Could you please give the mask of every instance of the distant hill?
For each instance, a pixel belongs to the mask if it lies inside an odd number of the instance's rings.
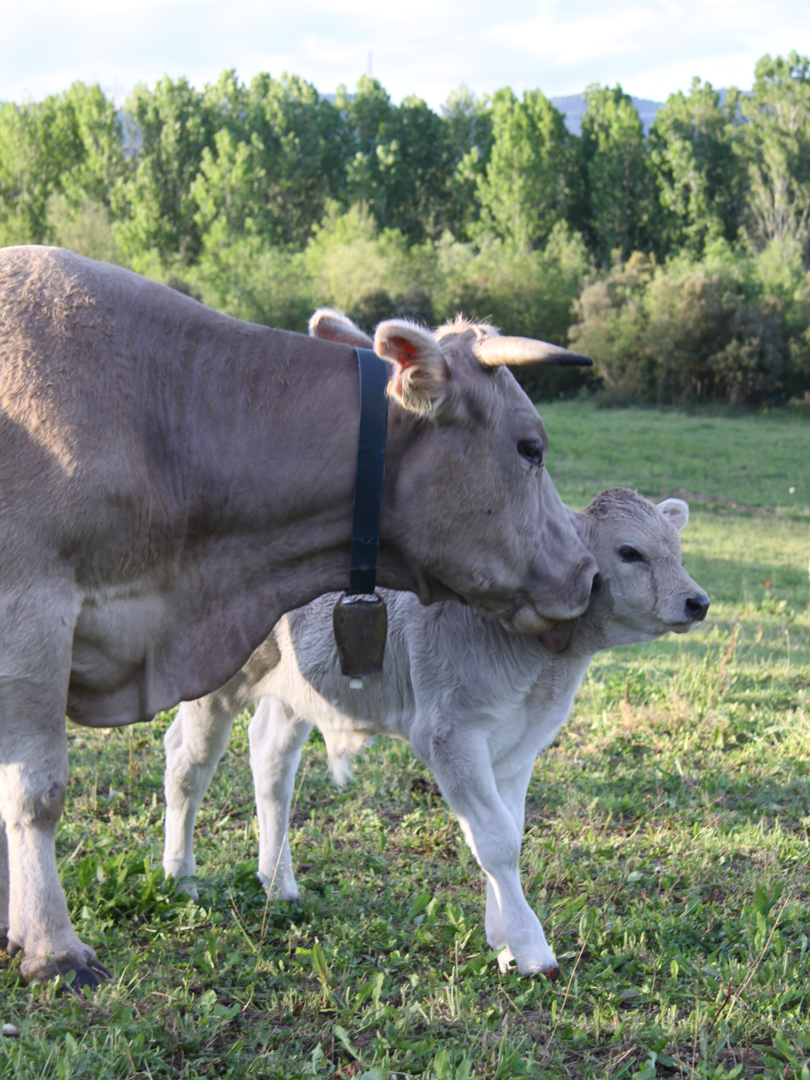
[[[552,104],[564,115],[566,126],[570,132],[577,135],[581,135],[581,119],[586,110],[584,95],[578,94],[550,98]],[[632,101],[636,108],[642,121],[645,135],[649,133],[650,126],[663,103],[641,98],[632,97]]]

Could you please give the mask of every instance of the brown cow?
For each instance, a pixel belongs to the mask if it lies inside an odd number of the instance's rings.
[[[0,932],[12,954],[23,949],[22,975],[31,979],[75,970],[78,983],[93,983],[105,970],[73,931],[55,865],[55,831],[64,806],[68,771],[65,716],[90,727],[126,725],[218,688],[241,667],[283,613],[347,582],[358,422],[358,365],[352,347],[239,322],[135,274],[54,249],[30,247],[0,251],[0,819]],[[505,338],[486,347],[474,330],[453,336],[451,347],[406,322],[390,321],[378,327],[374,348],[392,362],[379,572],[380,585],[417,592],[424,602],[458,597],[522,630],[540,631],[585,609],[596,569],[541,466],[548,440],[534,408],[503,364],[518,351],[531,358],[532,346]],[[534,344],[535,358],[554,351]]]

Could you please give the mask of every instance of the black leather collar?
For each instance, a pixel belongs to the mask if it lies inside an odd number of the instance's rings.
[[[387,399],[386,392],[389,376],[387,364],[370,349],[356,348],[360,377],[360,419],[353,513],[349,595],[374,594],[376,585],[387,418]]]

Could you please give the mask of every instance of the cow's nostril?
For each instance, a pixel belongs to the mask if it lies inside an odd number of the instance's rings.
[[[711,602],[705,594],[702,596],[688,598],[685,603],[685,609],[687,617],[691,620],[698,621],[702,621],[705,617]]]
[[[602,578],[600,573],[596,573],[592,581],[591,592],[591,597],[595,596],[599,592],[601,588],[602,582]]]

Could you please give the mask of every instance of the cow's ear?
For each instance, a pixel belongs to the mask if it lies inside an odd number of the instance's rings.
[[[378,355],[395,363],[397,369],[387,391],[407,410],[425,416],[433,414],[442,403],[447,389],[448,371],[445,359],[433,335],[427,330],[403,320],[387,320],[378,325],[375,336],[374,349]]]
[[[323,340],[346,344],[354,347],[373,348],[372,339],[346,316],[336,311],[326,308],[320,308],[314,313],[309,322],[309,335]]]
[[[658,504],[657,507],[662,514],[669,520],[679,533],[680,533],[689,520],[689,504],[682,500],[674,498],[670,498]]]

